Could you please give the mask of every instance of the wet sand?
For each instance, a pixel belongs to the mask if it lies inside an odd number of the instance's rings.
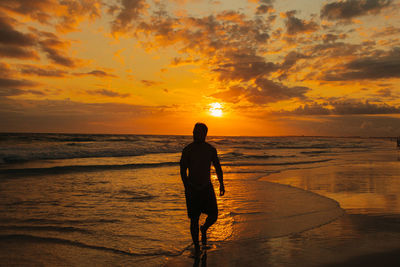
[[[197,260],[189,257],[190,252],[186,251],[182,256],[169,259],[165,266],[306,266],[400,266],[400,189],[400,163],[397,153],[393,150],[393,154],[379,153],[372,155],[349,155],[328,166],[318,168],[302,169],[296,169],[267,176],[260,180],[288,185],[321,195],[321,200],[328,199],[339,202],[344,214],[310,229],[298,230],[289,224],[285,225],[293,229],[293,233],[288,233],[281,236],[272,236],[265,238],[256,238],[257,234],[248,239],[242,238],[240,231],[233,231],[238,235],[227,241],[220,243]],[[289,201],[285,204],[300,203],[304,206],[308,206],[310,202],[294,198],[282,195],[282,198]],[[247,229],[252,229],[256,234],[263,226],[261,221],[250,221]],[[264,227],[273,227],[271,218],[265,218]],[[267,198],[268,192],[263,196]]]
[[[387,252],[378,253],[374,253],[353,258],[344,262],[341,262],[333,264],[326,265],[325,267],[334,267],[338,266],[345,267],[364,266],[368,267],[383,266],[399,266],[400,262],[400,249],[398,249],[393,251]]]
[[[371,220],[364,218],[354,218],[350,215],[345,215],[334,222],[316,229],[284,237],[272,238],[268,240],[246,241],[227,243],[218,248],[207,251],[206,256],[196,260],[189,257],[191,253],[187,252],[183,255],[168,262],[165,266],[196,266],[196,264],[203,266],[317,266],[325,267],[348,266],[399,266],[400,262],[400,252],[399,245],[396,241],[396,237],[390,235],[389,231],[399,230],[399,226],[392,224],[393,229],[387,230],[381,229],[381,232],[369,233],[367,229],[358,237],[351,237],[341,236],[340,231],[335,234],[331,233],[331,238],[324,236],[326,231],[335,231],[344,224],[348,226],[350,223],[369,224]],[[384,224],[379,227],[383,228],[389,224]],[[368,224],[363,227],[369,227]]]
[[[166,266],[191,266],[194,264],[206,264],[210,266],[257,266],[261,263],[273,264],[274,257],[272,247],[289,237],[312,229],[316,229],[335,220],[343,215],[343,211],[337,202],[333,200],[314,193],[290,186],[267,182],[257,181],[257,187],[253,187],[253,193],[251,196],[257,204],[253,207],[253,211],[247,210],[247,212],[233,212],[234,218],[232,233],[230,237],[223,241],[219,242],[210,242],[211,249],[206,250],[201,257],[196,259],[191,256],[193,252],[192,250],[186,250],[181,256],[172,258],[167,261]],[[210,232],[217,231],[219,229],[211,229]],[[271,242],[278,242],[272,245]],[[230,193],[235,195],[235,191]]]

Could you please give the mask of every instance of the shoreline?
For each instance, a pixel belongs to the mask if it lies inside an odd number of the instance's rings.
[[[396,156],[398,152],[393,149],[393,153],[376,153],[371,158],[369,154],[361,154],[357,160],[349,161],[346,155],[334,164],[310,169],[295,169],[260,177],[259,181],[279,184],[297,190],[303,190],[310,195],[317,195],[335,202],[343,210],[343,214],[324,224],[317,225],[313,228],[286,235],[266,238],[265,240],[255,239],[242,240],[225,243],[215,250],[207,252],[206,261],[200,261],[196,263],[211,266],[257,266],[261,264],[271,266],[314,266],[324,267],[357,266],[396,266],[400,264],[400,218],[398,202],[396,197],[399,193],[398,181],[399,160]],[[167,262],[165,266],[191,266],[197,262],[183,255]],[[256,230],[260,225],[252,225]],[[306,201],[303,205],[310,205]]]
[[[258,195],[258,201],[262,202],[268,210],[265,212],[246,214],[238,214],[234,215],[232,237],[227,240],[216,242],[210,242],[212,249],[205,251],[206,255],[202,264],[206,261],[209,266],[220,266],[245,265],[256,266],[256,262],[262,260],[263,256],[260,257],[260,251],[266,242],[297,235],[315,229],[332,222],[343,216],[345,213],[338,202],[334,200],[310,191],[305,190],[288,185],[259,180],[256,183],[262,185],[255,194]],[[190,266],[202,263],[201,257],[197,259],[190,257],[192,251],[186,250],[182,255],[168,258],[164,266]],[[300,211],[302,203],[308,203],[307,207],[302,208],[306,210]],[[243,254],[250,255],[251,260],[249,261],[248,256],[242,257]],[[265,193],[263,195],[257,194],[261,192]],[[211,228],[211,232],[216,229]]]

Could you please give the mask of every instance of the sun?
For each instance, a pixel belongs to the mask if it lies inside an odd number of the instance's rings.
[[[211,106],[209,110],[210,114],[211,115],[215,117],[221,117],[223,113],[222,110],[222,105],[220,103],[216,102],[215,103],[211,103],[210,106]]]

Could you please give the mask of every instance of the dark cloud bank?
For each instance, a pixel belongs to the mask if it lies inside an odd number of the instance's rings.
[[[322,7],[321,12],[321,17],[330,20],[348,20],[357,17],[370,14],[376,14],[382,11],[382,9],[389,7],[393,2],[393,0],[346,0],[342,1],[338,1],[326,4]]]
[[[308,104],[301,106],[294,110],[290,111],[283,111],[277,112],[274,114],[287,115],[356,115],[387,114],[400,114],[400,106],[391,106],[387,104],[378,104],[370,103],[367,101],[363,102],[359,101],[335,101],[322,104]]]

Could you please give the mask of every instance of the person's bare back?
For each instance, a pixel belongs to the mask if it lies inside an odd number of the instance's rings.
[[[204,186],[211,183],[210,176],[210,166],[212,162],[218,173],[222,173],[222,172],[216,149],[211,145],[205,142],[193,142],[184,148],[182,155],[182,164],[189,169],[188,182],[196,186]]]

